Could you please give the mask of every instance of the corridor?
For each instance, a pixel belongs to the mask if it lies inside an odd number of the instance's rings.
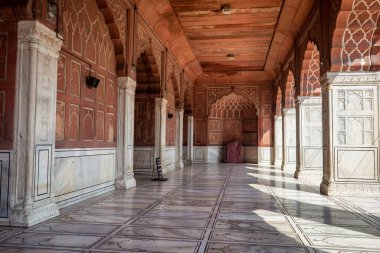
[[[59,217],[27,229],[0,227],[0,252],[6,253],[23,252],[45,253],[68,252],[228,252],[271,252],[275,253],[290,252],[380,252],[380,198],[360,198],[328,197],[318,194],[319,186],[311,182],[297,180],[277,169],[246,164],[224,164],[212,165],[195,165],[168,173],[168,182],[151,182],[150,177],[137,175],[138,187],[123,191],[114,191],[62,209]]]

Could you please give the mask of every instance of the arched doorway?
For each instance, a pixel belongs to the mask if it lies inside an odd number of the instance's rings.
[[[211,106],[208,118],[209,137],[208,141],[210,145],[224,145],[232,141],[238,140],[242,143],[244,147],[253,147],[257,149],[258,145],[258,117],[256,104],[244,97],[233,92],[226,96],[225,96],[218,100]]]
[[[150,173],[154,165],[155,133],[155,114],[156,98],[159,98],[161,95],[160,76],[158,67],[151,47],[149,47],[138,57],[137,62],[136,76],[137,80],[135,103],[134,142],[134,173]]]
[[[320,81],[319,82],[320,72],[320,55],[316,45],[309,41],[305,50],[301,73],[300,95],[298,98],[298,107],[297,107],[299,118],[298,124],[300,145],[297,158],[297,166],[295,174],[296,179],[302,176],[310,176],[319,180],[322,176],[323,159],[322,140],[322,105]]]

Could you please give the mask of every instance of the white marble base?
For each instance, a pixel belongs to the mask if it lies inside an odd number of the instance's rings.
[[[258,165],[272,165],[273,157],[273,147],[258,147],[258,155],[259,153]]]
[[[283,160],[275,160],[274,162],[274,166],[277,167],[281,168],[283,162],[281,161]]]
[[[326,183],[326,181],[322,181],[322,182],[320,186],[320,193],[325,195],[332,196],[350,196],[365,195],[372,196],[375,194],[380,194],[380,185],[377,183],[372,183],[374,184],[368,183],[337,183],[329,182],[331,183]]]
[[[60,207],[65,206],[92,196],[114,189],[115,183],[116,149],[58,149],[55,153],[55,166],[52,174],[53,180],[53,187],[56,201]]]
[[[294,177],[298,179],[309,179],[318,180],[322,181],[323,173],[322,169],[314,170],[306,169],[302,169],[304,170],[298,170],[294,173]]]
[[[135,145],[133,154],[134,158],[133,166],[134,168],[134,172],[135,174],[140,173],[151,173],[153,168],[155,168],[155,164],[154,151],[155,147],[154,146],[150,147],[136,147]]]
[[[250,147],[247,146],[243,147],[243,162],[248,163],[252,163],[257,164],[259,160],[259,152],[258,147]]]
[[[281,169],[285,172],[292,174],[295,173],[296,169],[296,164],[294,163],[284,163],[281,165]]]
[[[20,207],[11,208],[10,213],[10,225],[13,226],[30,227],[47,220],[59,216],[59,210],[57,204],[53,203],[49,203],[38,207],[33,206],[32,208],[26,208]]]
[[[120,189],[124,190],[129,188],[137,186],[136,185],[136,180],[133,175],[125,175],[122,179],[118,179],[115,181],[116,187],[116,189]]]

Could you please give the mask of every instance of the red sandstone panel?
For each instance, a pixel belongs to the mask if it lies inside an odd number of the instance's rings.
[[[80,97],[81,78],[81,71],[82,68],[81,63],[75,60],[71,60],[70,79],[70,93],[71,95],[76,97]]]
[[[115,119],[116,119],[114,114],[110,113],[107,113],[106,122],[106,141],[109,142],[115,142],[116,138],[116,134],[115,136],[116,130]]]
[[[15,100],[15,81],[16,67],[17,45],[17,22],[10,23],[4,22],[0,22],[0,149],[11,149],[13,145],[13,132]]]
[[[69,123],[68,134],[68,140],[79,140],[79,121],[80,113],[79,106],[77,105],[72,104],[70,105],[69,114],[69,120],[68,125]]]
[[[57,80],[57,91],[60,92],[65,93],[66,91],[66,56],[62,54],[60,54],[58,59]]]
[[[115,101],[116,97],[115,94],[116,88],[114,84],[114,81],[110,80],[107,80],[106,87],[106,105],[110,107],[114,107],[115,105]]]
[[[103,104],[105,104],[105,99],[106,93],[105,95],[106,87],[106,80],[104,75],[98,74],[97,77],[100,81],[100,84],[96,90],[97,90],[97,99],[98,103]]]
[[[0,92],[0,139],[1,141],[4,137],[4,133],[5,117],[5,92]]]
[[[86,79],[90,72],[91,77],[92,76],[96,76],[95,75],[94,71],[91,71],[87,68],[83,68],[83,72],[81,74],[82,92],[83,97],[86,101],[93,102],[95,101],[95,95],[96,89],[94,88],[88,88],[86,83]]]
[[[95,118],[94,120],[95,114],[94,109],[90,108],[83,108],[83,121],[81,125],[82,127],[83,139],[86,140],[93,140],[95,135]]]
[[[97,127],[96,125],[97,139],[99,141],[104,141],[105,118],[104,113],[103,111],[98,110],[97,113]]]
[[[55,134],[56,140],[63,141],[65,136],[65,130],[66,112],[66,105],[64,101],[61,101],[57,100],[56,107],[57,105],[56,112],[56,132]]]
[[[197,145],[204,145],[207,143],[207,139],[206,124],[204,120],[200,120],[196,119],[195,122],[195,138],[194,143]]]
[[[154,136],[155,120],[154,102],[152,101],[143,100],[136,98],[135,110],[134,135],[134,144],[137,146],[154,146]]]
[[[116,139],[117,91],[115,71],[115,55],[108,28],[104,22],[104,18],[95,1],[85,0],[78,1],[74,0],[66,0],[65,4],[61,6],[62,15],[60,15],[61,34],[64,34],[64,44],[60,53],[58,69],[57,99],[66,104],[64,130],[57,125],[56,136],[60,136],[56,142],[56,148],[85,147],[116,147]],[[97,89],[89,89],[86,84],[86,77],[90,74],[101,79]],[[62,110],[57,105],[57,120],[62,114]]]

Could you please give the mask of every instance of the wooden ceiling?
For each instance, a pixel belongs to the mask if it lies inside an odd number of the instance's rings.
[[[233,75],[243,71],[263,71],[274,34],[279,18],[284,0],[232,0],[228,1],[224,0],[169,0],[179,20],[193,50],[195,55],[201,66],[204,74],[209,75],[224,73],[228,75]],[[221,7],[228,4],[231,10],[231,14],[223,14]],[[232,54],[234,59],[229,59],[228,54]]]
[[[202,85],[219,85],[265,83],[273,83],[279,73],[301,30],[318,0],[134,0],[141,15],[147,23],[151,26],[153,31],[174,56],[195,83]],[[231,9],[231,14],[222,15],[222,5],[229,5]],[[234,60],[229,60],[227,54],[234,54]]]

